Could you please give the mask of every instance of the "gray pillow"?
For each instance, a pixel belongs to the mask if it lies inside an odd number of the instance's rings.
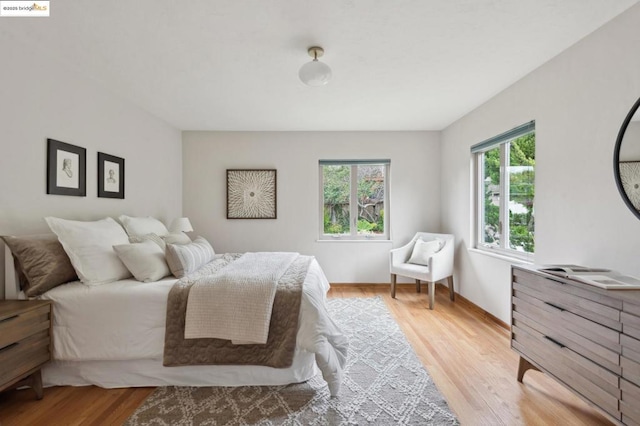
[[[21,282],[22,288],[28,297],[34,297],[40,295],[53,288],[68,282],[77,281],[78,277],[65,251],[55,235],[50,236],[28,237],[2,236],[2,238],[10,249],[22,272],[27,282]]]
[[[214,250],[207,240],[201,237],[197,237],[192,243],[183,245],[175,244],[167,244],[166,253],[166,260],[173,275],[180,278],[193,272],[213,260],[215,254]]]

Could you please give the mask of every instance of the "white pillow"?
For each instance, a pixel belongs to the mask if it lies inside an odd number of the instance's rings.
[[[432,241],[424,241],[418,238],[414,245],[413,251],[408,263],[423,265],[427,266],[429,258],[433,255],[441,250],[444,245],[444,241],[440,239],[430,240]]]
[[[117,245],[113,246],[113,248],[120,259],[138,281],[146,282],[157,281],[169,275],[170,271],[166,261],[164,252],[154,241],[146,241],[141,243]]]
[[[69,258],[78,276],[83,283],[89,285],[94,285],[108,283],[129,277],[132,275],[118,257],[112,247],[116,245],[128,243],[128,237],[125,231],[116,221],[111,218],[88,222],[67,220],[53,217],[46,217],[45,219],[50,228],[57,236]]]
[[[141,243],[145,242],[150,241],[154,243],[160,247],[164,253],[166,249],[166,245],[165,240],[161,237],[153,233],[144,235],[132,236],[129,237],[129,243]]]
[[[118,216],[118,218],[129,236],[138,236],[153,233],[157,235],[162,236],[169,234],[169,231],[163,223],[152,217],[131,217],[124,215]]]
[[[175,244],[182,245],[191,243],[192,241],[189,236],[182,232],[178,232],[176,233],[172,233],[165,235],[161,237],[165,244]]]
[[[166,253],[166,260],[173,275],[180,278],[193,272],[212,260],[215,254],[214,250],[207,240],[201,237],[197,237],[192,243],[183,245],[173,244],[167,244]]]

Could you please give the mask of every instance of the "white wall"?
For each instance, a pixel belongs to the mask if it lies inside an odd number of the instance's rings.
[[[439,134],[435,132],[183,132],[183,212],[190,218],[197,233],[210,240],[217,252],[236,252],[268,250],[293,251],[316,256],[331,282],[389,283],[388,254],[390,248],[405,244],[418,230],[438,231],[440,222],[440,200]],[[391,158],[391,206],[390,217],[393,242],[318,242],[319,218],[319,204],[318,159],[360,159],[364,158]],[[226,220],[226,170],[234,168],[277,168],[277,220]]]
[[[454,233],[461,243],[457,251],[456,271],[461,294],[505,322],[510,321],[510,263],[471,251],[471,203],[470,146],[533,119],[536,119],[536,263],[572,263],[613,268],[640,277],[640,264],[637,260],[640,249],[640,221],[627,209],[619,195],[614,181],[612,160],[615,141],[622,122],[640,93],[640,56],[636,53],[640,40],[640,6],[635,6],[444,130],[442,134],[442,231]]]
[[[181,133],[164,122],[106,91],[97,83],[66,68],[64,64],[33,54],[30,47],[3,35],[0,39],[0,51],[3,59],[0,74],[0,235],[14,235],[49,232],[43,217],[50,215],[72,219],[88,220],[125,213],[132,215],[153,215],[166,221],[181,215],[182,188]],[[50,138],[87,148],[87,197],[46,195],[46,138]],[[125,200],[97,198],[97,151],[125,158],[126,177]],[[4,245],[0,243],[0,299],[4,294]]]

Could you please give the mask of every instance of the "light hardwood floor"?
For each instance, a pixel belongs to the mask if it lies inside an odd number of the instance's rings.
[[[509,332],[481,311],[459,298],[454,302],[450,302],[447,288],[437,288],[435,310],[427,310],[426,285],[420,294],[415,294],[415,285],[399,285],[396,299],[390,298],[388,285],[333,285],[329,297],[382,297],[399,323],[425,367],[463,425],[612,425],[606,419],[563,387],[541,373],[530,371],[526,373],[523,385],[516,381],[518,357],[509,347]],[[103,389],[95,387],[55,387],[45,389],[44,400],[36,401],[32,390],[13,391],[0,394],[0,426],[19,425],[93,425],[120,424],[141,404],[154,388],[120,389]]]

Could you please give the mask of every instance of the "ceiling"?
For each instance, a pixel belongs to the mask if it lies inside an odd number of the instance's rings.
[[[50,18],[1,18],[0,36],[28,45],[33,54],[46,55],[60,66],[79,72],[181,130],[441,130],[633,5],[640,0],[239,0],[134,0],[105,1],[51,1]],[[298,80],[297,71],[309,59],[306,48],[318,44],[326,50],[322,60],[333,69],[333,80],[321,88],[306,87]]]

